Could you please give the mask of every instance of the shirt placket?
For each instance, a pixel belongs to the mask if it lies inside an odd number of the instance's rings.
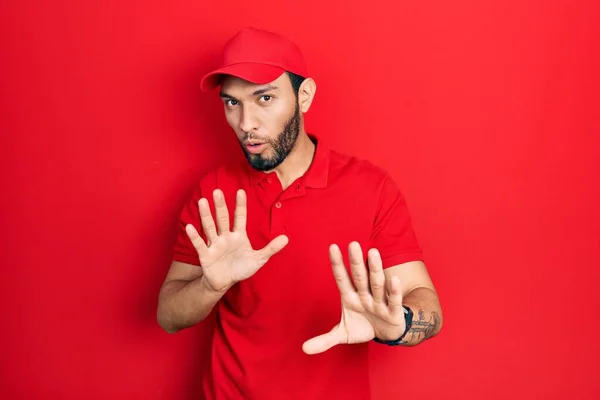
[[[271,204],[270,209],[269,228],[270,234],[274,237],[286,233],[285,220],[285,216],[286,200],[304,195],[305,191],[304,185],[299,181],[295,182],[283,192],[282,186],[278,178],[275,176],[273,177],[267,177],[264,181],[264,187],[267,193],[267,198],[271,201],[267,204]]]

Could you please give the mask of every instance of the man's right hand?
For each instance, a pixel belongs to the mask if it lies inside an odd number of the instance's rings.
[[[224,292],[236,283],[252,276],[275,254],[284,248],[289,241],[286,235],[281,235],[275,238],[262,249],[258,250],[253,250],[246,231],[247,209],[245,192],[241,189],[237,191],[234,217],[233,230],[230,229],[229,213],[222,190],[216,189],[213,194],[217,222],[215,226],[207,198],[201,198],[198,203],[201,223],[208,242],[206,243],[192,224],[186,225],[186,232],[197,251],[203,274],[201,278],[210,289],[219,292]]]

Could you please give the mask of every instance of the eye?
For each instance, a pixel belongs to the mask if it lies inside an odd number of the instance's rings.
[[[229,99],[225,101],[225,105],[229,107],[232,107],[238,104],[238,102],[237,100]]]
[[[272,96],[270,95],[264,95],[260,97],[261,101],[264,102],[270,102],[272,100]]]

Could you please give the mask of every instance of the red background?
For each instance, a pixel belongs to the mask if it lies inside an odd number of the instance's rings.
[[[320,89],[307,119],[309,131],[319,132],[332,147],[364,157],[391,171],[406,195],[432,276],[439,290],[447,321],[440,337],[412,349],[372,348],[372,377],[375,399],[502,399],[506,398],[589,399],[598,397],[600,224],[600,82],[600,7],[596,1],[371,1],[353,5],[340,1],[281,2],[272,0],[215,2],[183,1],[13,1],[0,4],[0,121],[2,238],[0,392],[1,399],[196,399],[210,341],[204,329],[194,328],[171,337],[160,330],[155,320],[157,294],[169,264],[175,220],[190,187],[202,173],[240,151],[224,120],[218,99],[198,93],[199,77],[213,66],[221,44],[242,26],[253,25],[279,31],[299,43]]]

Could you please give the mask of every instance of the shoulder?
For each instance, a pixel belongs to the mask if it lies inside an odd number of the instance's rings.
[[[232,185],[232,184],[238,186],[243,181],[248,179],[247,171],[244,167],[244,160],[237,159],[220,165],[208,171],[201,176],[199,182],[199,186],[202,188],[210,188],[210,189],[226,187]]]
[[[239,188],[245,187],[245,183],[248,179],[248,175],[241,160],[234,160],[220,165],[209,170],[200,175],[193,187],[193,197],[211,197],[211,193],[217,188],[222,190],[226,193]]]
[[[393,180],[387,170],[369,160],[335,150],[330,150],[330,173],[333,181],[339,180],[352,182],[354,185],[366,187],[381,187],[388,182],[393,183]]]

